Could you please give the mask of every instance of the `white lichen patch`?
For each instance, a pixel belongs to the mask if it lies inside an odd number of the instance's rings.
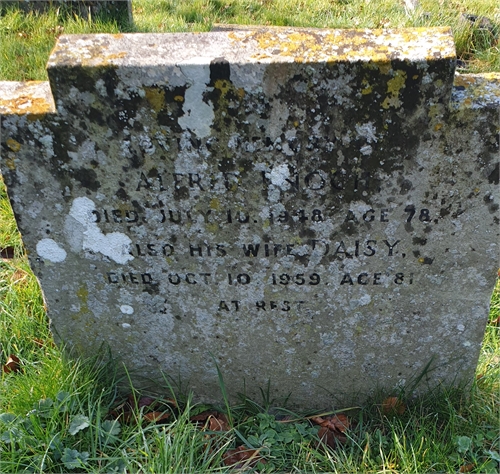
[[[272,184],[284,190],[289,189],[290,185],[289,181],[290,175],[289,168],[287,164],[281,164],[272,169],[269,174],[269,178]]]
[[[129,315],[134,313],[134,309],[132,306],[128,305],[122,305],[120,306],[120,310],[123,314],[127,314]]]
[[[183,106],[184,115],[178,119],[179,125],[185,130],[189,130],[195,133],[198,138],[204,138],[210,135],[211,129],[211,125],[215,117],[212,105],[206,103],[203,99],[203,95],[207,90],[207,86],[210,81],[209,59],[205,58],[194,58],[187,63],[180,63],[179,66],[182,72],[186,76],[187,81],[190,85],[186,91]]]
[[[67,254],[65,250],[56,242],[52,239],[47,238],[41,240],[37,243],[36,248],[37,253],[42,259],[50,261],[54,263],[58,263],[63,262],[66,258]]]
[[[356,127],[356,132],[361,136],[366,139],[368,143],[372,143],[372,142],[376,143],[378,140],[376,133],[377,132],[376,128],[373,123],[374,122],[365,122],[367,123],[360,124],[356,124],[355,129]]]
[[[78,252],[87,250],[93,252],[100,253],[105,256],[120,264],[124,264],[135,258],[129,253],[131,240],[127,235],[119,232],[113,232],[105,235],[96,224],[94,215],[95,205],[93,201],[85,197],[81,197],[74,199],[70,212],[65,221],[65,233],[68,241],[73,251]]]

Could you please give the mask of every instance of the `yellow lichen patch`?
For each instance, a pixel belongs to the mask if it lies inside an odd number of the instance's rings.
[[[460,74],[455,76],[454,81],[454,86],[457,87],[468,87],[476,82],[476,77],[471,75],[464,75]]]
[[[252,59],[261,60],[268,59],[272,56],[267,55],[269,54],[260,53],[258,54],[252,55]]]
[[[378,67],[381,73],[386,75],[390,74],[391,70],[392,70],[392,66],[391,62],[386,59],[385,61],[381,61],[375,64],[378,66]]]
[[[127,56],[129,54],[125,51],[114,53],[106,54],[106,50],[102,46],[98,45],[93,47],[89,47],[87,54],[78,54],[78,53],[70,55],[66,50],[65,54],[68,55],[74,61],[78,62],[82,67],[88,67],[93,68],[101,66],[105,66],[104,67],[112,65],[116,66],[118,65],[112,63]]]
[[[164,107],[165,99],[165,91],[152,87],[144,87],[146,98],[149,103],[155,112],[157,113]]]
[[[39,117],[49,113],[53,113],[54,109],[53,105],[43,98],[40,98],[23,95],[12,99],[0,99],[0,113],[4,114],[23,115],[35,115]]]
[[[21,144],[15,140],[11,138],[8,138],[6,142],[7,146],[14,152],[18,152],[21,148]]]
[[[210,224],[206,224],[206,230],[209,232],[213,233],[217,233],[219,229],[219,227],[217,223],[208,223]]]
[[[268,31],[258,31],[253,33],[252,37],[257,43],[260,50],[272,49],[273,55],[288,56],[292,56],[295,62],[302,62],[315,57],[315,53],[321,53],[324,49],[323,42],[318,39],[315,35],[302,31],[284,32],[280,33]],[[262,53],[254,56],[261,56],[256,60],[262,58]]]
[[[118,52],[120,53],[115,53],[106,55],[103,59],[106,61],[111,61],[115,59],[120,59],[126,56],[127,56],[127,52]]]
[[[174,101],[179,102],[184,102],[184,97],[179,95],[177,95],[174,97]]]
[[[86,287],[84,286],[82,286],[76,293],[79,299],[85,304],[87,304],[88,295],[88,291]]]
[[[220,210],[221,206],[221,204],[218,198],[212,198],[209,205],[211,209],[216,210]]]
[[[8,152],[8,155],[6,160],[5,158],[5,163],[7,167],[11,170],[15,170],[16,169],[15,160],[15,154],[11,152]]]
[[[82,315],[82,314],[90,312],[88,306],[88,291],[85,285],[79,288],[79,289],[76,293],[77,296],[81,302],[81,305],[80,310],[78,314]]]
[[[387,86],[387,91],[388,95],[383,102],[382,107],[387,110],[390,107],[399,107],[401,104],[399,97],[400,90],[405,87],[407,75],[405,71],[397,70],[394,73],[394,77],[388,81]]]
[[[434,118],[440,115],[440,107],[436,104],[434,104],[429,107],[429,111],[428,113],[429,117]]]
[[[434,131],[439,131],[443,126],[443,124],[441,123],[439,123],[434,126]]]
[[[262,33],[258,32],[253,35],[258,44],[260,49],[275,48],[279,46],[279,38],[274,34],[270,32],[266,32]]]
[[[215,83],[215,88],[220,90],[222,94],[223,95],[227,94],[227,93],[231,88],[231,84],[229,81],[221,79],[217,79]]]
[[[367,79],[363,79],[361,83],[363,87],[362,91],[361,89],[361,94],[363,95],[367,95],[371,93],[372,93],[372,87],[369,83]]]
[[[399,92],[401,88],[405,87],[405,83],[407,76],[406,71],[396,70],[395,73],[395,77],[394,77],[388,81],[388,90],[387,92],[394,95],[399,95]]]

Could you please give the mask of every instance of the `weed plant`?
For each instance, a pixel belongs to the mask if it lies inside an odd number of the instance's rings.
[[[56,5],[44,13],[25,13],[17,8],[0,5],[0,80],[47,80],[45,69],[49,54],[60,34],[136,32],[168,32],[209,31],[215,23],[252,24],[284,26],[337,28],[392,28],[438,26],[452,27],[461,68],[468,72],[500,71],[500,8],[495,0],[420,0],[414,10],[408,10],[403,0],[133,0],[133,24],[104,15],[85,18],[69,14],[67,10]]]

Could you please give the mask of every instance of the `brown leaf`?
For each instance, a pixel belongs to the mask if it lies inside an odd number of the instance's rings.
[[[196,421],[200,421],[205,422],[211,416],[215,416],[219,412],[211,410],[213,411],[206,411],[194,416],[190,417],[190,421],[194,422]]]
[[[5,259],[13,259],[14,257],[15,252],[14,251],[14,247],[8,247],[0,249],[0,258]]]
[[[134,394],[129,394],[127,398],[127,401],[130,407],[133,408],[139,409],[143,407],[149,407],[154,404],[157,400],[154,398],[146,396],[141,397],[137,398]]]
[[[338,414],[326,417],[312,417],[311,420],[312,422],[330,430],[339,432],[344,433],[350,426],[350,422],[348,418],[345,414]]]
[[[126,401],[122,403],[109,412],[109,416],[114,419],[126,423],[133,421],[134,419],[138,419],[137,413],[141,410],[146,413],[142,413],[142,419],[149,422],[159,422],[168,418],[171,414],[163,410],[162,412],[162,408],[165,404],[164,402],[152,397],[145,396],[137,398],[134,394],[129,394]],[[169,406],[173,404],[175,407],[175,401],[167,399],[167,403]]]
[[[475,468],[475,464],[469,463],[470,464],[463,465],[459,468],[459,472],[462,473],[466,473],[470,472]]]
[[[212,431],[230,431],[229,421],[228,420],[225,414],[219,413],[216,414],[218,415],[210,416],[209,421],[209,429]]]
[[[147,413],[143,414],[143,417],[146,421],[151,422],[157,423],[164,420],[168,419],[170,417],[170,413],[157,411]]]
[[[318,432],[318,436],[322,444],[326,445],[334,450],[338,446],[347,442],[347,437],[340,433],[332,430],[326,427],[321,427]]]
[[[349,420],[347,416],[343,414],[337,414],[339,415],[334,415],[330,417],[328,417],[328,427],[330,427],[330,429],[334,429],[342,433],[343,433],[349,428],[350,424]]]
[[[10,355],[5,365],[2,366],[2,370],[4,373],[8,373],[15,372],[15,373],[20,372],[21,369],[20,364],[20,359],[14,355]]]
[[[32,340],[36,346],[40,347],[38,348],[51,347],[55,347],[55,345],[53,341],[49,340],[45,340],[38,338],[33,338]]]
[[[259,450],[253,449],[249,449],[244,446],[238,446],[237,448],[232,450],[228,450],[223,456],[223,461],[226,466],[231,466],[237,469],[240,469],[244,467],[253,467],[259,462],[266,464],[266,460],[259,456]]]
[[[325,420],[321,417],[320,416],[310,417],[311,422],[316,423],[314,424],[322,425],[322,422],[323,424]]]
[[[382,403],[382,413],[385,415],[389,415],[394,414],[401,415],[405,412],[406,408],[405,404],[397,397],[387,397]]]

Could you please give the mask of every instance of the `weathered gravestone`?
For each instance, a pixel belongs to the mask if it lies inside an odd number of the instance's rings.
[[[136,382],[144,375],[161,381],[160,370],[185,383],[206,400],[220,399],[215,361],[224,375],[229,394],[245,389],[251,396],[270,379],[276,397],[289,395],[294,405],[311,408],[364,397],[378,387],[407,386],[423,373],[420,388],[471,381],[476,366],[498,264],[498,144],[500,75],[457,76],[453,89],[455,53],[452,37],[448,29],[386,30],[261,30],[196,34],[61,36],[48,64],[54,108],[46,84],[3,84],[2,169],[32,266],[42,285],[55,335],[82,354],[93,354],[104,341],[126,364]]]

